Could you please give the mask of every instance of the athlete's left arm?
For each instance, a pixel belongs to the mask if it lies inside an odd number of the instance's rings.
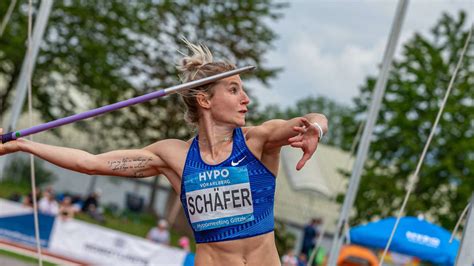
[[[300,170],[316,151],[320,136],[320,129],[324,136],[328,129],[328,121],[324,115],[315,113],[311,113],[301,117],[299,117],[288,120],[270,120],[262,124],[259,131],[263,132],[264,140],[263,150],[267,152],[278,150],[283,146],[290,145],[293,147],[302,149],[304,154],[297,164],[296,169]]]

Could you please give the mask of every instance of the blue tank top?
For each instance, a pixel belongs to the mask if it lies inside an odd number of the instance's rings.
[[[192,228],[197,243],[217,242],[251,237],[274,231],[274,216],[273,212],[275,188],[275,176],[251,153],[246,144],[241,128],[235,128],[233,135],[233,146],[231,155],[218,165],[209,165],[202,160],[200,153],[198,136],[194,138],[187,155],[182,177],[180,198],[188,221]]]

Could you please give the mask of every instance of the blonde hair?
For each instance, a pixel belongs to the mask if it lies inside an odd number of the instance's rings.
[[[180,53],[184,56],[176,68],[181,72],[180,77],[181,81],[184,83],[200,79],[235,69],[236,68],[234,64],[224,61],[220,61],[214,62],[213,56],[210,50],[203,44],[196,45],[190,42],[186,38],[182,38],[182,40],[193,54],[191,56],[181,52]],[[213,89],[215,83],[211,83],[206,85],[187,90],[180,93],[182,99],[186,107],[185,120],[189,123],[196,125],[199,119],[198,102],[197,104],[196,95],[203,92],[212,97],[214,92]]]

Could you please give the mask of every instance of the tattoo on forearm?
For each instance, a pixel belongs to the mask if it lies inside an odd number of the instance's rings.
[[[134,171],[133,176],[136,177],[144,177],[143,170],[147,168],[148,164],[152,161],[152,157],[137,157],[133,158],[125,157],[119,160],[115,160],[107,161],[107,163],[111,170],[115,172],[119,172]]]
[[[133,176],[134,177],[144,177],[144,173],[142,172],[135,172]]]

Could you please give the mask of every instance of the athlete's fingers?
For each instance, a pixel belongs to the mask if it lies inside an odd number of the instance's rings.
[[[294,125],[293,130],[299,133],[304,134],[306,132],[307,128],[304,126],[295,126]]]
[[[292,142],[298,142],[303,140],[303,136],[302,135],[299,135],[292,137],[287,140],[291,143]]]
[[[301,121],[303,122],[302,123],[305,125],[303,126],[307,128],[311,126],[311,123],[306,119],[305,119]]]
[[[296,170],[300,171],[298,170],[301,170],[303,168],[306,162],[306,161],[301,160],[297,163]]]
[[[305,164],[311,157],[311,153],[305,152],[299,162],[297,163],[296,170],[298,170],[302,169]]]
[[[310,124],[308,119],[304,117],[300,117],[302,118],[300,119],[304,126],[306,126]]]
[[[294,142],[290,144],[291,147],[298,148],[302,148],[304,146],[303,142]]]

